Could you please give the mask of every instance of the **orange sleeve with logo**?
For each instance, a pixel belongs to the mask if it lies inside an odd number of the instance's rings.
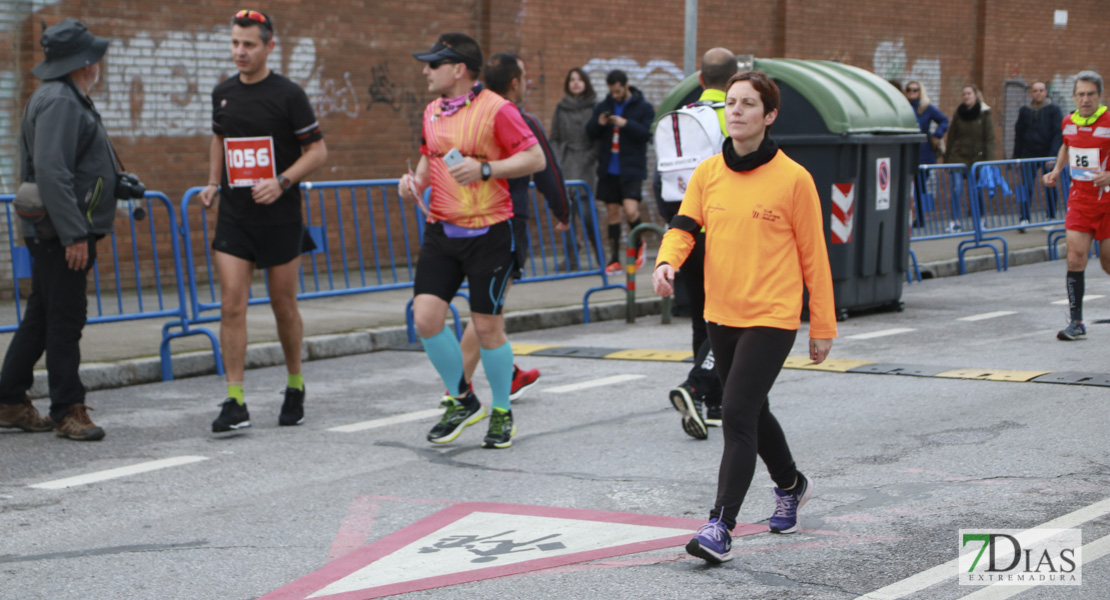
[[[809,335],[816,340],[836,337],[835,307],[819,197],[810,174],[780,151],[769,163],[751,171],[739,173],[729,170],[720,154],[704,161],[691,178],[679,212],[706,228],[705,280],[706,284],[705,320],[731,327],[763,326],[797,330],[800,326],[803,284],[809,288],[811,321]],[[665,234],[656,265],[666,262],[677,268],[686,260],[694,242],[693,234],[672,228]]]

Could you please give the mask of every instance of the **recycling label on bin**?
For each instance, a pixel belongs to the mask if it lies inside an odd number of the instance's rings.
[[[887,210],[890,208],[891,186],[891,169],[889,156],[877,159],[876,164],[876,210]]]

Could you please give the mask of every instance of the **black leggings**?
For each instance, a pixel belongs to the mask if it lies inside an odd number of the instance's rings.
[[[781,489],[792,487],[798,473],[783,431],[768,407],[768,394],[794,343],[797,331],[766,327],[737,328],[707,323],[709,340],[716,358],[716,367],[723,386],[723,423],[724,447],[719,472],[717,500],[709,518],[718,518],[730,529],[735,528],[737,514],[753,479],[757,454],[766,465],[773,481]]]

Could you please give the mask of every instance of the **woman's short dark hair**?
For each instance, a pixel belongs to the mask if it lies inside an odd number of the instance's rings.
[[[781,96],[779,88],[775,82],[763,72],[752,70],[733,75],[729,80],[726,87],[726,93],[735,84],[742,81],[748,81],[759,95],[764,107],[764,115],[779,109]]]
[[[588,98],[596,97],[596,93],[594,90],[590,79],[582,68],[578,67],[573,67],[568,72],[565,78],[564,87],[565,94],[569,96],[572,94],[569,88],[570,79],[572,74],[577,73],[585,85],[583,93],[583,97]]]

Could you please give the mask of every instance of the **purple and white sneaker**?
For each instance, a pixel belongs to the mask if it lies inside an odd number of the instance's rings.
[[[784,491],[777,487],[772,490],[776,504],[776,508],[769,522],[771,533],[788,534],[797,532],[800,528],[800,521],[798,512],[806,503],[810,497],[812,489],[812,482],[799,471],[798,476],[798,482],[791,491]]]
[[[718,519],[714,518],[699,528],[697,535],[689,541],[685,548],[689,554],[711,563],[718,564],[731,560],[731,536],[727,526]]]

